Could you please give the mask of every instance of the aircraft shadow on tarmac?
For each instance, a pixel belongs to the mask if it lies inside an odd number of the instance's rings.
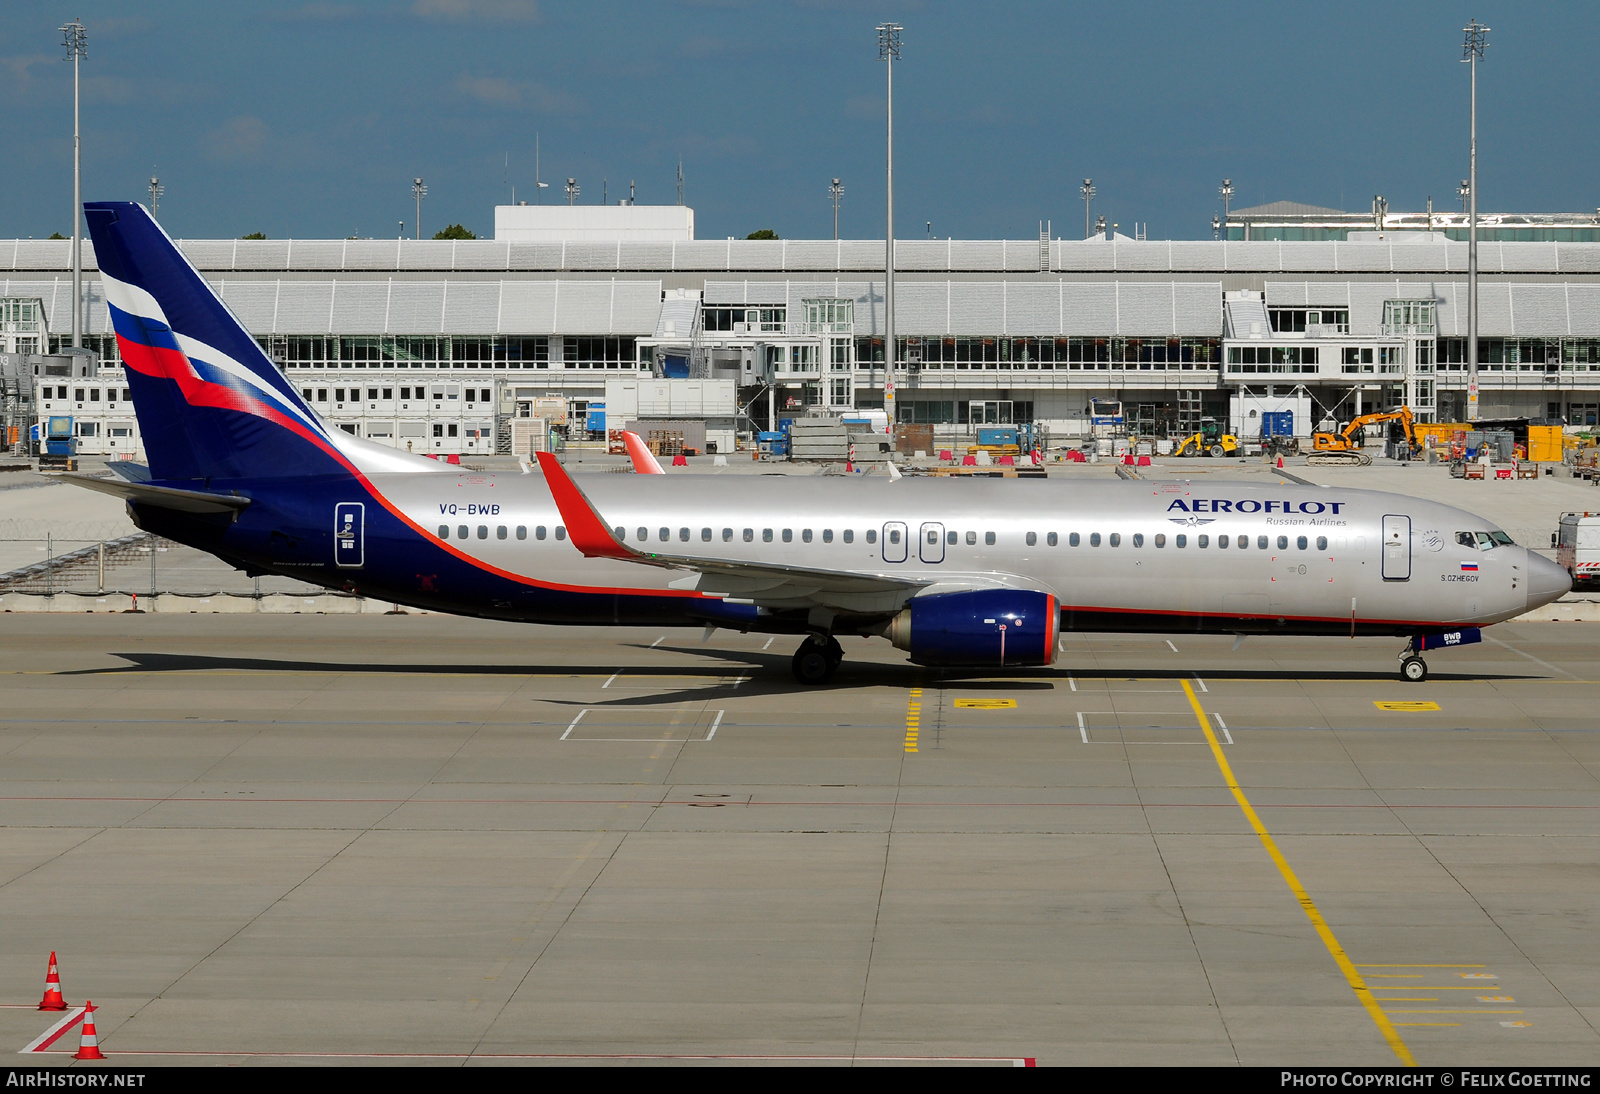
[[[711,663],[671,665],[670,674],[677,678],[702,678],[705,684],[603,700],[544,700],[560,705],[622,707],[725,698],[794,695],[872,687],[956,688],[964,690],[1048,691],[1072,678],[1081,681],[1193,678],[1197,673],[1212,681],[1231,680],[1302,682],[1394,682],[1396,673],[1382,670],[1201,669],[1052,667],[1004,671],[932,669],[910,664],[846,660],[831,683],[803,689],[790,676],[789,653],[724,649],[695,645],[656,645],[655,650],[701,658]],[[589,665],[426,664],[316,661],[140,651],[112,654],[127,661],[127,665],[62,671],[59,676],[206,671],[445,675],[517,677],[538,674],[610,677],[618,671],[617,664]],[[1531,673],[1435,673],[1432,682],[1502,681],[1544,679]],[[622,674],[653,675],[649,666],[624,666]],[[735,683],[728,680],[731,667],[746,670],[748,679]]]

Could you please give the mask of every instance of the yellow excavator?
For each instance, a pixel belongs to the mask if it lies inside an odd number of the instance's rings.
[[[1175,449],[1175,454],[1182,457],[1206,455],[1214,457],[1235,456],[1239,453],[1240,444],[1236,436],[1225,433],[1220,424],[1214,418],[1202,418],[1199,431],[1179,441]]]
[[[1398,421],[1403,429],[1407,443],[1413,452],[1418,446],[1413,414],[1409,408],[1402,406],[1398,411],[1359,415],[1337,433],[1317,432],[1313,434],[1313,451],[1306,461],[1308,465],[1325,465],[1363,466],[1372,464],[1371,457],[1360,451],[1364,428],[1369,425]]]

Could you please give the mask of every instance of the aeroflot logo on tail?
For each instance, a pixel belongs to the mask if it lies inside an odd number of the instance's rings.
[[[1197,498],[1189,501],[1179,498],[1172,501],[1168,508],[1168,513],[1176,510],[1192,513],[1298,513],[1310,515],[1339,514],[1344,502],[1303,501],[1298,503],[1276,500],[1261,501],[1252,499],[1238,500]]]

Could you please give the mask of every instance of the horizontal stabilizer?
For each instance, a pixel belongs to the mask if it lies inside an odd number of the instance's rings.
[[[160,486],[123,479],[106,479],[69,474],[58,477],[77,486],[118,497],[138,504],[191,513],[237,513],[251,504],[251,499],[236,495]]]

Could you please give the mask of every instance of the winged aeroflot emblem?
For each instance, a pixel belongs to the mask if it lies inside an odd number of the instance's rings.
[[[1213,522],[1215,518],[1201,518],[1191,515],[1185,518],[1168,518],[1172,523],[1187,527],[1196,527],[1205,525]]]

